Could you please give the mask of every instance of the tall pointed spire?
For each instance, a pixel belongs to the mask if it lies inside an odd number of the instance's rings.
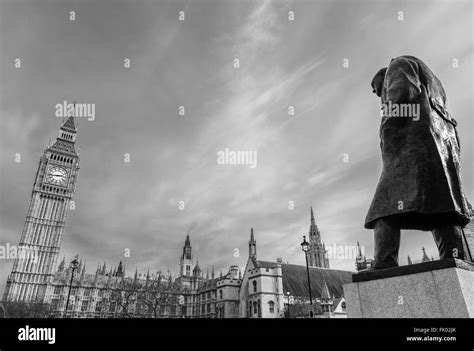
[[[323,285],[321,295],[321,300],[329,300],[331,298],[328,286],[325,278],[323,276]]]
[[[254,237],[254,232],[252,227],[251,229],[251,234],[249,242],[249,257],[256,257],[257,255],[256,241]]]
[[[329,268],[329,261],[325,247],[322,242],[320,232],[315,222],[313,208],[311,207],[310,211],[311,217],[311,221],[308,234],[309,240],[308,261],[309,266],[325,268]]]

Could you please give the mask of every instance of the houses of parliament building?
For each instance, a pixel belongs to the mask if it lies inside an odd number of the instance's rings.
[[[64,259],[58,263],[60,247],[69,209],[74,205],[73,198],[80,162],[75,145],[77,131],[73,117],[69,117],[60,127],[59,134],[54,144],[47,147],[40,159],[33,186],[31,198],[19,244],[19,254],[7,279],[3,301],[42,302],[51,306],[51,315],[57,317],[83,318],[144,317],[219,318],[280,318],[291,315],[291,302],[296,300],[306,302],[308,298],[307,279],[311,279],[311,293],[320,317],[345,317],[345,304],[342,285],[351,282],[352,272],[330,269],[325,247],[311,207],[308,260],[309,272],[302,266],[285,263],[280,259],[273,261],[263,261],[257,258],[257,245],[253,228],[250,233],[248,259],[243,271],[233,264],[226,273],[215,274],[214,269],[203,271],[198,262],[194,262],[190,237],[186,237],[182,252],[179,257],[179,274],[176,278],[169,273],[158,272],[126,276],[125,267],[120,261],[116,267],[98,266],[94,273],[86,273],[85,262],[76,257],[74,270],[69,268]],[[150,292],[150,286],[160,286],[162,290]],[[152,307],[149,303],[150,295],[156,298]],[[131,287],[139,287],[130,294]],[[117,292],[121,300],[114,300]],[[128,296],[127,301],[122,300],[124,295]]]

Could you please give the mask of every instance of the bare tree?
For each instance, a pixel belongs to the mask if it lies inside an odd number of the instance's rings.
[[[118,317],[123,318],[130,318],[135,317],[135,309],[138,295],[141,293],[142,286],[141,288],[140,283],[137,279],[131,279],[123,278],[117,285],[109,290],[110,292],[108,296],[104,297],[100,304],[102,304],[101,309],[115,314],[118,306]]]
[[[41,302],[29,302],[29,303],[18,301],[5,301],[0,304],[0,318],[46,318],[50,317],[51,309],[51,305],[47,303]]]
[[[152,318],[160,318],[160,312],[164,312],[168,310],[172,311],[172,307],[178,305],[178,297],[182,286],[170,278],[166,282],[160,272],[154,277],[146,282],[145,286],[141,290],[139,294],[139,301],[146,306],[148,313],[154,317]]]

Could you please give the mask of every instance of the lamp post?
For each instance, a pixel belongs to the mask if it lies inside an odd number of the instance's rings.
[[[69,303],[70,296],[73,279],[74,275],[74,271],[78,268],[78,264],[77,257],[72,261],[71,261],[69,269],[70,267],[71,271],[71,279],[70,281],[68,295],[66,303],[65,310],[63,316],[63,318],[66,318],[67,314],[67,310]]]
[[[288,290],[287,294],[288,304],[287,310],[287,314],[288,318],[291,318],[290,311],[290,293]]]
[[[305,236],[303,236],[303,241],[301,244],[302,250],[305,254],[306,263],[307,273],[308,286],[309,290],[310,306],[310,316],[312,319],[314,313],[312,310],[313,303],[312,300],[311,287],[309,270],[308,261],[308,257],[307,253],[309,249],[309,244],[306,240]]]

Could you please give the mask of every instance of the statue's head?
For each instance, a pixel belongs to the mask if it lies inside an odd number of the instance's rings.
[[[387,67],[384,67],[378,71],[372,80],[371,85],[374,93],[379,97],[381,96],[384,80]]]

